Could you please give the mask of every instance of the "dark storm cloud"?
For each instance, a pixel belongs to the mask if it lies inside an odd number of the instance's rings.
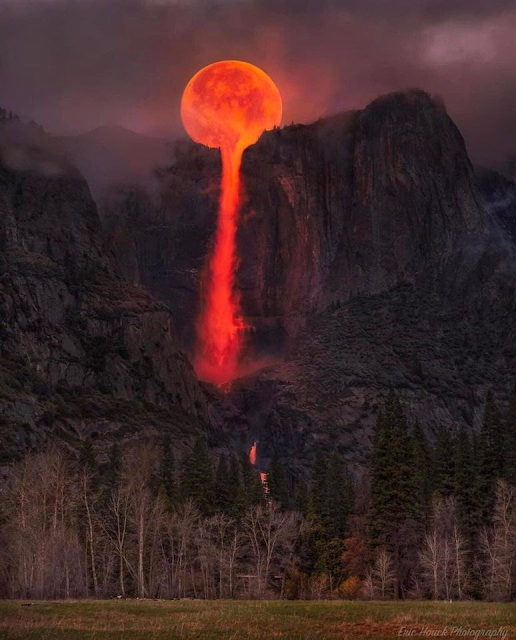
[[[178,116],[179,97],[187,80],[200,66],[222,58],[241,58],[262,66],[278,83],[285,101],[285,121],[306,121],[337,110],[361,107],[379,94],[416,85],[443,96],[449,110],[462,129],[475,159],[486,162],[516,154],[516,71],[514,45],[516,38],[516,8],[513,0],[223,0],[98,0],[40,1],[0,0],[0,102],[43,123],[47,128],[62,131],[83,130],[114,121],[139,130],[173,133],[181,132]]]

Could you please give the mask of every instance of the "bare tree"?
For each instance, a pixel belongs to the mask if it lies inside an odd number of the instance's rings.
[[[248,511],[243,521],[243,526],[251,549],[252,565],[254,571],[256,583],[256,596],[262,596],[267,588],[273,571],[285,571],[297,531],[296,524],[298,520],[298,515],[291,512],[282,512],[278,504],[271,499],[264,508],[260,505],[253,508]]]
[[[55,447],[45,452],[28,456],[13,472],[10,489],[5,501],[5,506],[8,523],[5,528],[8,544],[7,554],[11,568],[10,597],[67,597],[85,595],[85,585],[82,562],[82,552],[77,535],[76,508],[78,496],[68,457],[59,449]]]
[[[457,519],[454,499],[450,497],[443,500],[439,500],[435,503],[430,527],[425,537],[419,556],[422,584],[435,600],[442,599],[463,598],[465,584],[467,551],[465,541],[459,530]]]
[[[190,560],[192,555],[194,540],[194,535],[200,516],[198,510],[190,499],[182,505],[166,519],[164,526],[164,536],[162,544],[162,561],[166,568],[168,590],[171,596],[184,597],[188,594],[189,583],[191,574]]]
[[[91,482],[91,474],[85,470],[80,474],[80,490],[82,502],[86,517],[86,543],[89,550],[90,567],[91,571],[94,588],[94,594],[97,598],[99,594],[96,560],[96,539],[93,521],[93,515],[92,510],[94,506],[91,501],[96,499],[90,490]]]
[[[372,581],[374,592],[380,599],[384,600],[393,596],[396,575],[393,564],[392,556],[386,549],[380,549],[377,554],[376,557],[371,574]]]
[[[126,451],[123,459],[121,479],[128,493],[129,502],[128,521],[136,540],[136,569],[132,571],[136,578],[137,594],[139,598],[144,598],[147,594],[145,583],[145,559],[147,536],[152,525],[154,501],[151,490],[153,472],[158,463],[159,455],[157,448],[152,442],[130,448]]]
[[[485,578],[483,582],[485,598],[491,600],[509,600],[513,591],[513,585],[516,551],[516,489],[501,480],[497,488],[497,496],[492,526],[484,528],[481,535],[481,547],[484,557]]]
[[[115,489],[110,496],[107,506],[105,517],[101,519],[101,525],[107,537],[110,541],[117,557],[118,571],[118,581],[120,596],[126,597],[125,574],[126,570],[131,570],[131,566],[127,558],[127,544],[129,525],[128,526],[129,508],[129,494],[126,487],[119,486]]]

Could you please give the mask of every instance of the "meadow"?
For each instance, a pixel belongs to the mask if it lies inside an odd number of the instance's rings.
[[[396,638],[499,638],[516,639],[516,604],[417,602],[303,601],[212,601],[190,600],[176,601],[126,600],[42,602],[0,601],[0,640],[261,640],[277,639],[294,640],[390,640]]]

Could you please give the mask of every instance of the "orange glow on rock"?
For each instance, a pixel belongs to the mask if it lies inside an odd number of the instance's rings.
[[[190,80],[182,96],[181,109],[182,121],[187,132],[196,142],[221,150],[222,168],[222,179],[218,221],[213,253],[210,258],[207,279],[203,284],[204,297],[197,325],[197,344],[194,365],[199,378],[217,384],[227,383],[237,377],[242,345],[242,332],[246,327],[241,311],[239,297],[235,291],[235,271],[237,266],[236,239],[240,201],[240,169],[243,151],[249,146],[255,143],[264,131],[280,124],[282,113],[282,100],[276,85],[262,70],[248,63],[233,60],[214,63],[202,69]]]

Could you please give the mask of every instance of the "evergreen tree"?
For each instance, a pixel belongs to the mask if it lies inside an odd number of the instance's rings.
[[[183,472],[181,482],[181,487],[182,499],[193,499],[203,515],[209,515],[213,513],[215,501],[213,470],[208,449],[207,444],[204,438],[199,438],[190,454],[185,457],[183,468]]]
[[[228,482],[228,488],[230,507],[230,514],[234,517],[239,517],[241,514],[239,507],[239,496],[240,498],[242,488],[241,473],[239,462],[236,456],[232,454],[229,459]]]
[[[307,515],[309,501],[308,488],[306,483],[303,479],[299,479],[295,485],[293,501],[293,509],[303,515]]]
[[[227,514],[231,513],[232,505],[229,478],[229,473],[226,456],[222,454],[219,459],[215,480],[215,502],[217,510]]]
[[[242,483],[239,500],[239,511],[245,510],[252,506],[255,506],[263,503],[265,498],[263,486],[259,474],[251,464],[247,455],[243,454],[241,458]]]
[[[442,427],[438,432],[434,449],[433,464],[433,476],[434,480],[433,487],[435,492],[441,497],[448,497],[454,492],[455,484],[455,473],[454,469],[456,440],[450,430],[446,427]]]
[[[332,590],[338,585],[342,578],[344,565],[343,561],[344,545],[344,541],[339,538],[332,538],[328,540],[320,539],[316,541],[317,559],[314,569],[314,574],[327,574],[330,579],[330,586]]]
[[[102,485],[101,498],[103,506],[105,507],[114,491],[118,486],[120,478],[121,462],[120,448],[117,442],[113,442],[110,451],[107,464],[103,470],[101,481]]]
[[[418,420],[415,421],[412,437],[416,490],[417,504],[420,514],[421,521],[425,523],[425,527],[429,526],[432,507],[431,501],[432,485],[431,481],[432,467],[432,458],[429,444],[424,432]]]
[[[353,496],[351,483],[345,468],[344,462],[339,454],[334,453],[328,461],[322,450],[316,452],[312,470],[309,498],[307,508],[307,518],[310,524],[307,537],[303,541],[303,560],[306,570],[316,574],[325,573],[333,580],[338,581],[342,576],[342,555],[344,551],[344,540],[346,533],[348,520],[353,504]]]
[[[406,418],[400,400],[392,391],[387,400],[383,413],[378,417],[373,446],[371,485],[371,504],[369,516],[369,534],[370,544],[374,547],[383,547],[392,553],[394,570],[396,576],[395,585],[396,598],[400,596],[401,591],[403,555],[413,537],[412,533],[416,530],[420,515],[417,505],[417,491],[412,439],[408,430]]]
[[[251,489],[248,495],[248,499],[250,506],[264,505],[266,501],[265,496],[264,485],[263,485],[260,474],[255,471],[253,475]]]
[[[503,477],[504,473],[505,453],[505,431],[502,416],[499,408],[491,391],[487,392],[484,414],[483,427],[482,431],[485,443],[489,446],[496,477]]]
[[[323,524],[327,537],[331,539],[336,538],[342,541],[346,535],[347,529],[347,523],[353,507],[353,492],[351,482],[346,472],[342,457],[335,453],[331,457],[326,475],[325,498],[326,503]]]
[[[250,493],[255,473],[254,469],[248,458],[247,454],[243,453],[241,456],[240,463],[242,477],[242,481],[243,489],[246,493]]]
[[[516,486],[516,383],[515,381],[509,401],[509,406],[505,422],[505,466],[504,470],[505,474],[505,479],[514,486]]]
[[[309,513],[313,516],[319,517],[326,512],[327,470],[327,464],[326,459],[322,450],[317,450],[312,467],[310,488],[309,497]]]
[[[89,473],[94,474],[97,472],[97,464],[95,451],[92,442],[89,438],[81,442],[79,453],[79,467],[83,470],[87,470]]]
[[[457,514],[461,530],[466,539],[469,550],[473,550],[476,535],[479,527],[480,507],[479,487],[477,481],[477,476],[474,464],[474,450],[467,433],[463,429],[458,436],[455,457],[455,494],[457,509]]]
[[[269,493],[269,497],[279,503],[284,510],[288,509],[290,505],[287,478],[287,474],[279,456],[275,449],[274,451],[268,468],[267,477],[267,485]]]
[[[492,393],[489,391],[486,397],[482,429],[479,442],[480,446],[479,457],[480,463],[478,479],[478,493],[480,501],[480,513],[483,523],[490,523],[494,509],[497,479],[503,472],[499,444],[502,428],[501,416]]]
[[[308,525],[301,546],[302,567],[306,573],[320,574],[327,571],[327,560],[325,546],[328,540],[323,524],[323,519],[326,514],[327,501],[326,496],[327,465],[325,456],[322,450],[318,449],[312,465],[307,510],[307,519]]]

